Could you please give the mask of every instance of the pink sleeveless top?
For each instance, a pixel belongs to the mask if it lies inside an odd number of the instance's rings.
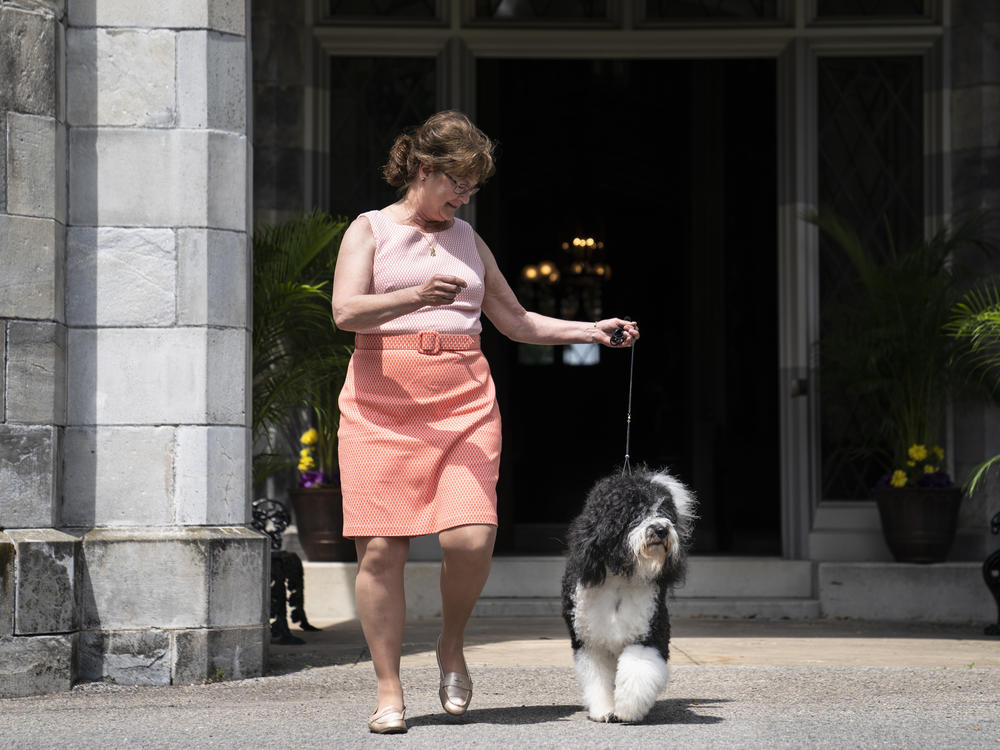
[[[432,331],[473,335],[481,332],[480,314],[485,291],[483,263],[476,246],[474,231],[469,223],[456,218],[450,228],[436,233],[423,233],[414,227],[396,223],[381,211],[375,210],[361,214],[370,222],[376,244],[370,293],[380,294],[423,284],[435,274],[446,274],[461,278],[468,284],[450,305],[424,307],[377,326],[358,331],[362,333],[387,335]]]

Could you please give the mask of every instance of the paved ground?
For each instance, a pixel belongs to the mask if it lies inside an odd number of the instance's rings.
[[[660,748],[995,748],[1000,746],[1000,639],[982,636],[982,626],[944,627],[835,621],[674,620],[673,679],[645,723],[638,725],[597,725],[587,720],[579,705],[568,640],[562,622],[554,618],[474,619],[468,633],[467,659],[475,681],[474,708],[458,720],[443,713],[436,699],[437,672],[433,652],[437,621],[412,622],[407,628],[403,665],[410,731],[405,736],[370,736],[363,721],[373,707],[374,679],[357,622],[326,623],[323,632],[303,634],[305,646],[272,646],[270,675],[259,679],[185,687],[125,687],[101,684],[80,685],[69,693],[0,701],[0,748],[342,748]]]

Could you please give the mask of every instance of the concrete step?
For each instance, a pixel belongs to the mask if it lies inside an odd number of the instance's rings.
[[[673,599],[668,604],[671,615],[679,617],[717,617],[779,619],[814,619],[821,616],[820,600],[811,598],[710,598],[690,597]]]
[[[997,607],[983,581],[980,563],[946,563],[934,565],[910,565],[894,563],[824,563],[757,558],[692,557],[685,587],[676,590],[671,599],[671,612],[678,616],[701,616],[779,618],[845,617],[875,620],[907,620],[945,623],[997,621]],[[559,601],[564,560],[558,557],[498,557],[474,614],[478,616],[557,616],[562,609]],[[357,617],[354,596],[355,563],[305,563],[305,613],[312,619],[347,619]],[[439,561],[410,561],[405,570],[407,613],[412,618],[440,616]]]
[[[766,557],[722,557],[698,556],[690,559],[685,584],[674,592],[677,598],[807,598],[813,596],[813,564],[808,561],[797,561]],[[487,597],[522,597],[559,596],[565,564],[564,557],[525,556],[521,557],[495,557],[490,575],[483,593]]]
[[[554,597],[480,597],[473,611],[473,617],[498,617],[561,616],[561,599]]]
[[[778,598],[706,598],[689,597],[672,599],[668,603],[670,614],[680,617],[721,617],[775,619],[811,619],[820,617],[820,604],[818,599]],[[477,617],[561,616],[561,599],[553,597],[482,597],[478,602],[472,614]]]

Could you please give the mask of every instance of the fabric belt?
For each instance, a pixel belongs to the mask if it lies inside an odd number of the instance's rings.
[[[367,334],[355,334],[355,349],[378,349],[413,350],[426,354],[436,354],[442,351],[451,351],[474,350],[480,348],[480,335],[444,334],[432,331],[425,331],[420,333],[393,335]]]

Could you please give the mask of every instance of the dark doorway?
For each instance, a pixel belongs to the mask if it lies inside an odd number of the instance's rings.
[[[569,259],[562,245],[576,237],[600,240],[611,277],[602,285],[603,316],[629,315],[641,323],[643,338],[636,350],[631,437],[632,461],[668,467],[694,489],[701,503],[695,550],[702,553],[780,554],[779,445],[777,395],[776,136],[775,65],[772,60],[690,61],[630,60],[479,60],[477,70],[479,126],[500,142],[498,174],[478,196],[477,229],[493,250],[512,285],[517,285],[523,267],[549,259],[565,269]],[[500,552],[538,553],[563,551],[565,529],[595,479],[620,467],[624,455],[629,353],[602,350],[597,365],[567,365],[560,350],[527,352],[486,326],[486,347],[497,384],[504,422],[504,450],[500,484]]]

